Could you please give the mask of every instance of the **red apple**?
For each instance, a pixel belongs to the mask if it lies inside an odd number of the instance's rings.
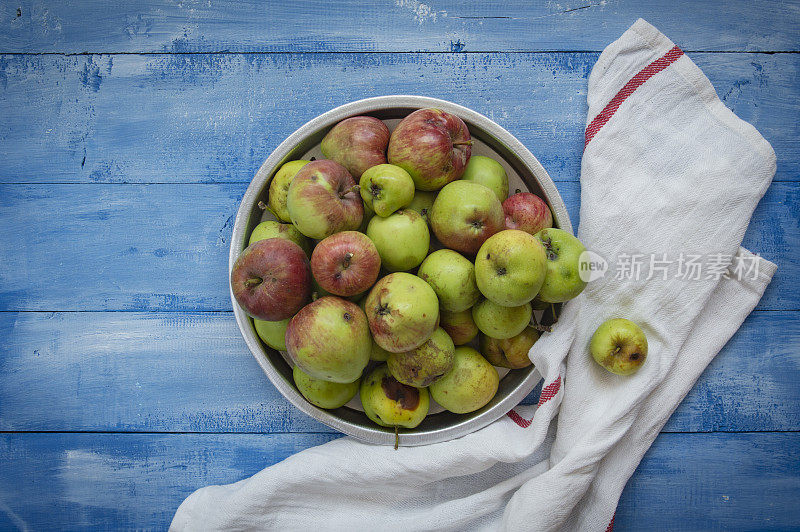
[[[444,111],[430,108],[418,110],[405,117],[398,125],[390,137],[387,155],[388,162],[401,167],[411,175],[417,189],[428,191],[436,190],[461,177],[470,158],[472,141],[467,126],[460,118]]]
[[[447,247],[473,256],[488,238],[503,229],[503,214],[502,205],[493,191],[483,185],[467,181],[459,180],[445,186],[437,196],[429,213],[430,224],[438,240]]]
[[[360,226],[364,212],[360,191],[354,179],[342,165],[330,160],[317,160],[307,164],[300,169],[290,184],[287,197],[287,206],[292,222],[299,231],[308,237],[321,240],[339,231],[356,230]]]
[[[359,180],[364,171],[373,166],[387,163],[386,151],[390,135],[388,127],[379,119],[366,116],[356,116],[344,120],[335,125],[326,135],[321,142],[321,149],[325,157],[334,161],[344,166],[356,180]]]
[[[255,242],[241,253],[234,264],[230,280],[233,294],[239,304],[251,317],[267,321],[279,321],[292,317],[308,302],[311,292],[311,274],[309,262],[304,251],[296,243],[280,238],[272,238]]]
[[[313,275],[316,280],[323,289],[333,294],[345,297],[353,296],[365,291],[374,284],[378,276],[381,264],[380,256],[374,244],[365,234],[355,231],[344,231],[332,235],[324,239],[315,247],[310,262]]]
[[[505,216],[505,227],[508,229],[515,229],[524,231],[530,234],[534,235],[544,228],[549,228],[553,226],[553,220],[551,212],[544,200],[535,194],[528,192],[518,192],[505,200],[502,205]]]

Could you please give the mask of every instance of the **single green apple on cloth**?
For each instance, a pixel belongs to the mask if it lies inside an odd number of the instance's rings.
[[[606,321],[597,328],[590,341],[589,349],[592,356],[596,362],[610,372],[619,375],[629,375],[636,372],[645,362],[648,352],[648,344],[646,336],[642,329],[635,322],[622,318],[614,318]]]

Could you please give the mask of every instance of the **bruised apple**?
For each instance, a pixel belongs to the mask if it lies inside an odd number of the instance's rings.
[[[405,385],[396,380],[390,373],[386,365],[382,364],[376,368],[362,381],[360,389],[360,399],[366,415],[374,422],[381,426],[413,428],[419,425],[427,415],[429,408],[429,394],[427,389]]]

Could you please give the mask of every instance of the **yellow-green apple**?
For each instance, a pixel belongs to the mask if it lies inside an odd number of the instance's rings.
[[[254,319],[254,325],[257,333],[261,340],[270,347],[276,350],[282,351],[286,351],[285,338],[285,332],[291,318],[277,321],[267,321]]]
[[[429,218],[429,213],[432,206],[438,193],[434,191],[435,192],[416,190],[411,202],[407,208],[418,212],[428,224],[430,223]]]
[[[365,170],[373,166],[386,163],[386,151],[390,135],[388,127],[379,119],[367,116],[356,116],[344,120],[335,125],[326,135],[321,142],[321,149],[324,156],[344,166],[355,179],[359,179]]]
[[[541,197],[529,192],[518,192],[504,201],[502,205],[505,217],[505,227],[509,229],[516,229],[521,230],[533,235],[543,229],[553,227],[553,222],[552,213],[547,205]]]
[[[292,241],[300,246],[307,255],[310,255],[311,251],[308,239],[301,233],[290,223],[281,223],[274,221],[268,220],[260,223],[254,228],[249,240],[249,245],[257,241],[272,238],[281,238]]]
[[[372,350],[370,356],[370,360],[378,362],[383,362],[387,361],[391,353],[380,347],[373,339],[372,342]]]
[[[286,331],[285,340],[288,354],[296,365],[311,377],[332,382],[349,383],[360,377],[363,370],[369,362],[372,345],[367,320],[363,312],[356,304],[335,296],[326,296],[306,305],[292,318]]]
[[[581,293],[587,284],[580,276],[580,261],[581,255],[586,249],[578,239],[564,230],[553,228],[548,228],[540,231],[535,235],[545,248],[547,260],[547,270],[543,284],[537,296],[539,300],[550,303],[564,302],[574,298]]]
[[[356,230],[361,224],[364,210],[358,187],[353,178],[343,166],[331,160],[317,160],[307,164],[300,169],[290,184],[287,197],[287,206],[292,222],[298,230],[306,236],[320,240],[339,231]]]
[[[471,154],[472,141],[466,124],[456,116],[438,109],[429,108],[417,110],[406,117],[400,122],[392,133],[389,142],[387,154],[388,162],[404,169],[411,175],[417,189],[427,191],[438,190],[448,183],[460,178],[463,173]]]
[[[387,217],[374,216],[368,225],[366,234],[374,243],[379,253],[383,267],[390,272],[405,271],[415,268],[422,262],[428,253],[430,242],[430,233],[427,225],[420,215],[412,210],[403,209],[396,212]]]
[[[439,315],[438,300],[434,291],[427,283],[415,275],[401,272],[388,275],[382,278],[374,285],[366,299],[365,308],[370,330],[376,343],[382,348],[393,353],[407,352],[421,345],[428,340],[437,326]]]
[[[360,193],[365,205],[371,208],[378,216],[386,217],[401,208],[408,206],[414,197],[414,183],[409,174],[400,167],[389,164],[381,164],[369,168],[360,177]]]
[[[434,382],[447,372],[453,366],[454,356],[454,343],[447,333],[441,328],[437,328],[428,340],[420,346],[410,351],[403,353],[392,353],[388,359],[388,367],[392,375],[403,384],[419,387],[425,387]]]
[[[418,388],[400,383],[390,373],[386,365],[382,364],[374,369],[361,383],[360,392],[360,399],[365,412],[369,419],[381,426],[414,428],[422,422],[428,413],[430,400],[428,390],[424,388]]]
[[[377,279],[380,270],[381,260],[378,251],[373,243],[367,235],[356,231],[343,231],[332,235],[319,242],[313,251],[310,262],[313,277],[323,289],[332,294],[347,297],[362,293],[371,287]]]
[[[472,314],[476,325],[483,334],[492,338],[501,339],[511,338],[522,332],[530,324],[532,313],[530,303],[512,307],[501,306],[488,299],[484,299],[473,307]]]
[[[293,379],[298,389],[307,400],[316,406],[325,409],[332,409],[341,407],[349,401],[355,396],[359,389],[360,380],[358,379],[349,383],[343,383],[331,382],[314,378],[302,371],[299,366],[294,366],[293,371]]]
[[[637,324],[624,318],[616,318],[607,320],[597,328],[590,341],[590,352],[596,362],[610,372],[620,375],[629,375],[636,372],[644,363],[648,352],[648,342],[645,334]]]
[[[509,307],[521,305],[530,301],[537,295],[545,279],[547,259],[541,242],[534,236],[520,230],[503,230],[488,238],[481,247],[475,259],[475,273],[477,285],[481,293],[488,299],[500,305]]]
[[[429,215],[431,226],[438,240],[447,247],[473,256],[487,238],[503,229],[503,213],[501,203],[490,189],[480,184],[462,181],[456,181],[444,187],[437,196]]]
[[[485,406],[495,395],[499,386],[499,376],[497,370],[473,348],[464,346],[455,348],[455,360],[451,370],[431,385],[429,389],[432,397],[443,407],[451,412],[459,414],[472,412]]]
[[[456,312],[465,310],[473,306],[481,296],[476,283],[475,269],[472,262],[453,250],[441,249],[430,254],[420,265],[417,275],[428,283],[435,291],[439,299],[440,309]]]
[[[498,161],[487,156],[473,155],[470,159],[466,167],[461,179],[465,181],[474,182],[485,186],[494,192],[500,202],[505,201],[508,195],[509,189],[508,178],[504,168]]]
[[[481,352],[486,359],[491,363],[496,366],[512,369],[519,369],[532,365],[528,355],[530,350],[539,337],[539,333],[531,327],[528,327],[517,335],[511,338],[505,339],[495,339],[482,335],[480,341]]]
[[[285,163],[275,174],[270,183],[268,200],[268,204],[270,209],[276,217],[285,222],[292,222],[287,207],[287,195],[290,184],[294,177],[301,168],[311,161],[305,160],[297,160]]]
[[[280,238],[273,238],[258,241],[249,246],[239,255],[232,268],[230,280],[232,292],[237,302],[251,317],[267,321],[278,321],[291,317],[307,303],[311,294],[311,274],[308,258],[303,250],[296,243]]]
[[[458,312],[451,312],[442,310],[440,313],[440,326],[446,331],[453,341],[455,345],[462,345],[471,342],[477,335],[479,331],[472,317],[472,309],[468,309]]]

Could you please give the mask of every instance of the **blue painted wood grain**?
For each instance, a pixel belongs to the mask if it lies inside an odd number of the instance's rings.
[[[293,407],[271,384],[245,346],[231,313],[137,313],[119,312],[15,313],[0,313],[0,373],[7,377],[0,380],[0,431],[273,432],[334,432]],[[673,432],[800,430],[800,388],[795,384],[800,381],[800,323],[795,312],[756,311],[713,362],[664,429]],[[538,401],[538,389],[523,402],[531,404]],[[45,408],[41,405],[59,405],[55,408]]]
[[[617,529],[787,529],[800,527],[798,432],[800,421],[798,374],[800,370],[800,297],[797,252],[800,242],[800,120],[800,56],[796,52],[800,3],[653,1],[470,2],[398,0],[370,3],[339,0],[330,3],[205,0],[132,2],[84,0],[78,4],[44,1],[0,2],[0,333],[0,432],[0,486],[0,529],[25,523],[33,528],[164,528],[183,496],[204,484],[235,481],[302,449],[338,436],[299,412],[278,395],[245,348],[232,319],[226,281],[227,241],[239,198],[264,157],[296,127],[333,106],[370,95],[414,93],[450,99],[484,113],[506,127],[536,154],[555,180],[576,222],[587,77],[600,51],[641,15],[674,39],[708,75],[724,102],[763,133],[778,152],[777,179],[758,209],[744,243],[781,266],[758,309],[708,369],[669,422],[624,492],[617,514]]]
[[[307,447],[324,443],[338,436],[331,434],[216,435],[212,434],[77,434],[0,434],[0,518],[1,528],[21,522],[33,529],[57,529],[116,528],[165,529],[184,496],[204,485],[234,482]],[[753,529],[788,530],[800,523],[800,486],[797,457],[800,452],[800,433],[736,434],[661,434],[624,491],[616,516],[616,530],[734,530]]]
[[[79,6],[66,2],[25,1],[0,3],[0,52],[150,52],[267,51],[271,52],[418,51],[601,50],[640,17],[644,17],[688,50],[797,50],[798,2],[753,2],[746,0],[713,1],[663,0],[640,2],[633,0],[561,0],[557,2],[526,2],[522,0],[468,2],[453,0],[388,0],[365,2],[356,0],[271,2],[226,0],[185,0],[180,2],[141,0],[135,2],[84,0]]]
[[[53,56],[0,55],[0,156],[4,163],[0,173],[0,183],[100,182],[181,183],[192,182],[249,182],[268,154],[300,125],[335,106],[369,96],[404,93],[445,98],[481,112],[504,126],[534,153],[556,181],[578,181],[586,115],[586,83],[598,53],[536,54],[248,54]],[[773,145],[778,157],[777,181],[800,180],[800,83],[800,54],[725,54],[695,53],[690,55],[711,79],[724,102],[742,118],[754,124]]]
[[[107,184],[0,185],[0,235],[0,254],[6,266],[0,269],[0,310],[68,310],[225,311],[231,309],[227,277],[229,239],[238,204],[247,184],[230,184],[141,185]],[[800,309],[800,293],[795,282],[800,274],[800,264],[795,259],[800,242],[800,189],[795,182],[773,183],[762,201],[745,236],[744,245],[781,265],[758,309]],[[556,183],[574,223],[578,221],[579,184],[573,181]]]

